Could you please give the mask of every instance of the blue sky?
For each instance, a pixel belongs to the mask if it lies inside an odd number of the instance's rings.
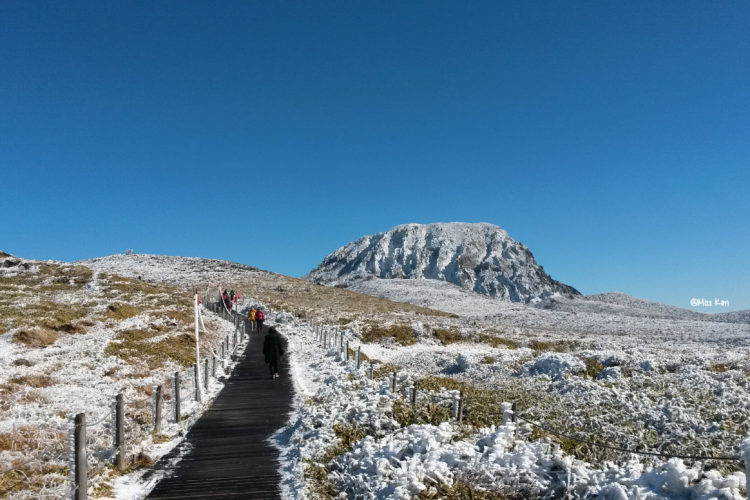
[[[0,2],[0,249],[28,258],[74,260],[125,251],[224,258],[295,276],[304,275],[337,246],[405,222],[494,222],[529,247],[550,275],[588,294],[615,290],[688,308],[690,297],[729,299],[732,309],[750,309],[750,196],[750,4],[744,1],[701,2],[683,1],[482,2],[36,2]]]

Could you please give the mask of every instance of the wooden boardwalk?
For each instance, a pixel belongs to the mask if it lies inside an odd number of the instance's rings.
[[[264,334],[252,333],[243,359],[237,364],[226,385],[211,407],[190,430],[184,443],[177,447],[154,466],[156,470],[167,470],[167,475],[156,486],[148,497],[156,499],[179,498],[225,498],[270,499],[280,498],[278,451],[266,440],[286,423],[292,400],[293,389],[289,374],[287,355],[283,356],[280,366],[281,378],[273,380],[264,361],[262,351]],[[176,465],[168,465],[185,448],[190,449]]]

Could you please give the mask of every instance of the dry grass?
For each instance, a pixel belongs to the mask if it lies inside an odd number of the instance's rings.
[[[542,352],[572,352],[580,347],[579,343],[575,341],[561,340],[554,340],[546,341],[536,339],[529,341],[528,347],[535,351]]]
[[[585,364],[584,376],[592,378],[596,378],[603,369],[607,368],[597,360],[593,358],[587,358],[584,360]]]
[[[457,330],[451,329],[436,328],[432,330],[432,334],[444,345],[447,345],[451,343],[457,342],[462,340],[462,336]]]
[[[401,366],[394,364],[386,363],[382,363],[377,365],[373,369],[373,378],[377,379],[381,378],[385,376],[390,376],[394,372],[398,372],[401,368]]]
[[[67,466],[47,463],[39,466],[35,465],[22,465],[20,460],[12,465],[16,468],[0,476],[0,498],[10,498],[12,494],[21,492],[33,494],[47,488],[64,483],[69,475],[69,470]],[[22,498],[29,498],[27,495]]]
[[[13,433],[0,433],[0,451],[30,450],[31,449],[36,448],[36,440],[27,426],[15,429]]]
[[[178,322],[185,326],[190,326],[194,321],[194,315],[192,307],[185,307],[182,309],[174,309],[168,310],[159,314],[167,318]]]
[[[484,343],[496,348],[501,345],[509,349],[517,349],[520,345],[515,341],[498,336],[494,335],[481,334],[479,337],[479,342]]]
[[[108,355],[116,356],[127,361],[145,361],[151,370],[162,366],[166,360],[172,360],[184,366],[189,366],[195,363],[195,339],[190,335],[183,333],[178,333],[157,342],[150,341],[155,335],[161,335],[161,331],[150,329],[146,330],[140,329],[130,329],[122,332],[116,336],[114,340],[109,342],[104,353]]]
[[[48,387],[54,383],[52,378],[46,375],[26,375],[22,376],[14,377],[8,380],[8,383],[27,386],[30,387],[39,388]]]
[[[361,338],[362,342],[367,343],[376,342],[385,339],[391,338],[400,344],[405,346],[415,344],[417,341],[416,337],[413,332],[411,326],[405,325],[392,325],[390,326],[371,326],[363,332]]]
[[[109,305],[108,304],[107,311],[104,316],[105,319],[114,320],[124,320],[138,315],[146,310],[145,308],[135,306],[121,302],[117,302]]]
[[[13,336],[13,341],[31,347],[46,347],[53,344],[57,341],[58,337],[57,333],[53,330],[45,328],[30,328],[16,331]]]

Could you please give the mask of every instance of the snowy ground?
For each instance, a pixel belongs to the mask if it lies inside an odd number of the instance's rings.
[[[2,287],[0,336],[0,498],[63,498],[70,490],[69,464],[72,415],[86,413],[89,490],[91,497],[109,496],[118,473],[113,468],[114,402],[117,394],[122,394],[125,400],[126,434],[126,455],[129,462],[148,464],[173,448],[223,385],[222,379],[212,379],[201,406],[193,399],[193,374],[191,369],[158,351],[150,355],[131,350],[118,350],[118,346],[143,347],[165,345],[183,346],[186,353],[195,356],[195,342],[190,325],[184,323],[183,315],[192,318],[191,296],[171,289],[122,280],[114,275],[81,272],[81,268],[53,262],[22,261],[26,266],[1,267],[0,283]],[[205,330],[201,337],[202,358],[234,332],[234,325],[210,313],[205,313]],[[153,387],[165,383],[161,434],[153,434]],[[174,422],[172,383],[175,371],[180,373],[183,398],[181,422]],[[50,336],[51,344],[44,346],[28,344],[18,340],[23,332]],[[124,484],[118,492],[119,498],[139,498]],[[232,362],[226,358],[226,367],[231,370]],[[124,296],[130,309],[123,308]],[[217,374],[221,375],[222,367],[219,363]]]
[[[622,457],[616,462],[589,463],[575,458],[556,448],[550,439],[531,440],[532,427],[508,422],[489,427],[461,426],[450,418],[438,424],[401,425],[396,412],[413,381],[431,374],[446,374],[439,359],[453,360],[457,370],[468,379],[484,378],[496,372],[498,378],[508,378],[507,371],[498,366],[479,367],[476,361],[477,356],[492,353],[502,356],[502,349],[492,351],[474,345],[454,344],[448,347],[424,346],[391,349],[366,345],[363,350],[375,358],[400,363],[397,393],[391,391],[389,378],[369,381],[366,368],[357,371],[338,354],[321,348],[313,330],[304,323],[280,327],[290,342],[292,373],[297,389],[295,409],[287,427],[278,432],[276,440],[282,450],[285,496],[289,498],[309,498],[319,494],[336,493],[349,498],[412,498],[417,495],[440,496],[487,489],[516,498],[544,497],[605,498],[743,498],[740,489],[745,480],[744,473],[707,470],[700,461],[689,465],[679,459],[644,462],[634,455]],[[559,366],[554,363],[535,362],[515,377],[517,381],[538,377],[550,382]],[[450,391],[421,392],[418,405],[450,401],[453,395]],[[561,379],[575,385],[573,376],[564,376],[569,367],[561,370]],[[469,357],[463,362],[455,363],[457,355]]]
[[[4,289],[20,295],[12,300],[0,295],[0,307],[10,316],[59,304],[88,307],[94,320],[84,334],[64,334],[48,348],[29,348],[10,341],[20,327],[0,325],[0,390],[12,391],[12,410],[0,403],[0,435],[31,433],[32,456],[51,456],[45,484],[34,489],[53,497],[66,482],[67,416],[81,406],[91,409],[90,420],[107,416],[115,392],[124,390],[127,398],[142,401],[133,413],[142,415],[146,430],[150,402],[145,389],[169,376],[174,367],[167,366],[154,370],[103,355],[106,342],[128,329],[169,327],[165,335],[174,335],[183,327],[167,325],[171,299],[165,290],[119,296],[126,285],[152,286],[138,279],[123,285],[109,273],[187,288],[212,283],[240,282],[247,294],[348,331],[356,346],[359,333],[374,324],[409,326],[417,343],[405,347],[388,338],[361,346],[364,354],[399,371],[399,395],[391,394],[388,379],[371,380],[319,349],[309,328],[286,315],[278,319],[290,341],[297,397],[289,425],[275,439],[283,450],[284,489],[290,499],[344,492],[345,496],[367,498],[416,494],[461,497],[484,488],[499,492],[511,498],[554,497],[655,498],[741,498],[744,485],[744,465],[736,461],[670,460],[622,453],[557,437],[521,422],[515,427],[503,423],[500,402],[516,402],[518,415],[579,439],[675,455],[736,455],[750,428],[750,329],[745,314],[707,317],[614,294],[573,302],[544,303],[534,307],[487,299],[439,282],[408,280],[368,281],[362,291],[453,313],[450,317],[221,261],[170,256],[109,256],[87,262],[95,271],[83,289],[70,291],[53,276]],[[121,320],[103,320],[109,302],[150,303],[149,310]],[[110,432],[107,421],[92,428],[92,443],[102,452],[91,460],[94,468],[107,459]],[[175,429],[167,428],[162,445],[138,437],[133,447],[155,457],[174,444]],[[468,390],[463,427],[447,418],[459,382]],[[130,475],[114,485],[118,498],[137,498],[149,488]],[[426,384],[415,411],[402,401],[412,380]],[[443,346],[434,333],[438,327],[460,334],[461,341]],[[0,448],[0,464],[16,463],[25,452]],[[51,385],[32,388],[29,377],[49,373]],[[97,476],[103,495],[112,480]],[[28,414],[35,424],[28,430],[21,429]],[[12,281],[15,270],[1,272]],[[216,338],[226,332],[216,324]]]

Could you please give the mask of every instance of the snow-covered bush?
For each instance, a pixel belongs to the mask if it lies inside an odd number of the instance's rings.
[[[542,354],[534,360],[523,365],[517,374],[521,376],[534,376],[539,375],[548,377],[553,380],[559,380],[566,374],[571,372],[574,373],[579,372],[585,369],[584,363],[576,357],[568,354],[556,353]]]

